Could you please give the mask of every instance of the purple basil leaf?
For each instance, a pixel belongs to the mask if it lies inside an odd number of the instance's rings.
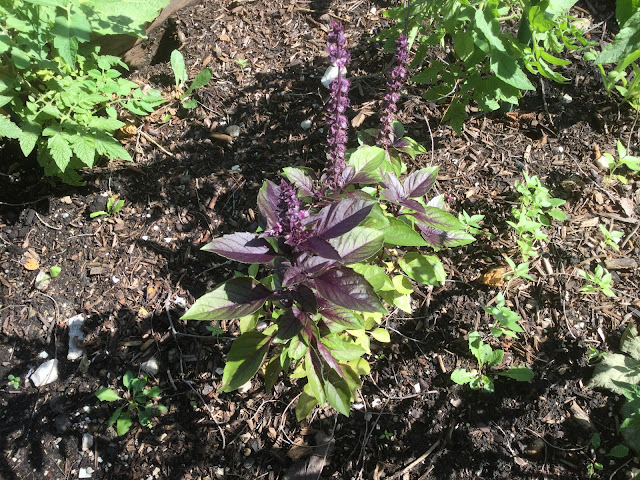
[[[313,255],[310,255],[306,253],[302,253],[297,259],[296,264],[305,274],[310,277],[314,276],[320,273],[333,265],[335,262],[324,258]]]
[[[405,194],[404,189],[394,172],[388,172],[385,176],[385,183],[388,189],[392,192],[394,196],[400,200],[407,198]]]
[[[367,216],[375,204],[374,200],[348,198],[331,204],[323,209],[320,214],[320,219],[316,227],[316,234],[325,239],[335,238],[351,230],[363,221]]]
[[[245,263],[267,263],[274,259],[276,255],[271,246],[265,239],[258,238],[258,235],[248,232],[237,232],[237,233],[225,235],[223,237],[217,238],[203,247],[202,250],[207,251],[211,251],[229,259]]]
[[[371,183],[377,183],[379,180],[379,173],[373,171],[369,172],[364,171],[360,170],[349,182],[355,184],[360,183],[364,184]]]
[[[455,230],[461,230],[465,228],[458,219],[451,214],[439,208],[429,206],[424,209],[424,213],[416,213],[411,215],[417,220],[416,224],[421,228],[420,225],[446,231]]]
[[[267,221],[267,229],[273,229],[279,222],[278,214],[281,188],[273,182],[266,180],[263,184],[259,192],[257,200],[259,210]]]
[[[346,267],[335,267],[315,278],[314,281],[316,288],[322,297],[339,306],[357,311],[387,313],[373,289],[363,276]]]
[[[379,134],[378,129],[366,129],[357,132],[357,136],[358,142],[361,146],[364,145],[368,145],[372,146],[376,144],[376,140]]]
[[[346,330],[356,330],[363,329],[364,325],[359,317],[354,314],[352,310],[338,306],[322,298],[319,298],[318,303],[321,308],[320,312],[322,316],[322,321],[331,332],[340,332]]]
[[[336,238],[329,240],[342,259],[342,263],[350,264],[364,261],[374,255],[382,248],[384,236],[384,232],[381,230],[363,227],[355,227],[354,229]]]
[[[299,192],[305,196],[314,197],[313,188],[313,178],[309,175],[307,173],[306,169],[291,167],[287,167],[283,169],[284,174],[288,180],[298,188]]]
[[[306,315],[305,313],[300,311],[296,306],[287,310],[281,315],[280,315],[276,321],[278,328],[276,336],[279,340],[287,340],[298,334],[303,329],[303,323],[299,320],[298,315],[302,314]],[[294,313],[293,308],[298,311]]]
[[[409,153],[405,151],[410,147],[411,143],[404,138],[401,138],[394,141],[392,146],[397,150],[407,153]]]
[[[289,287],[301,283],[307,279],[307,275],[303,272],[301,268],[293,266],[286,269],[283,275],[282,282],[282,287]]]
[[[316,313],[318,308],[318,304],[317,299],[315,294],[310,288],[305,285],[300,285],[296,290],[292,292],[293,297],[296,302],[307,312],[314,314]]]
[[[404,137],[405,131],[404,127],[401,122],[397,121],[393,121],[392,124],[392,133],[394,137],[394,138],[399,139],[403,137]]]
[[[413,198],[422,198],[433,186],[437,178],[438,167],[434,167],[424,168],[413,172],[404,180],[404,190],[406,197]]]
[[[181,318],[189,320],[219,320],[239,318],[251,314],[260,308],[271,294],[272,292],[256,281],[248,277],[240,277],[229,280],[198,299],[194,304]]]
[[[299,246],[302,248],[309,250],[320,257],[331,260],[340,261],[341,257],[332,245],[326,240],[322,238],[318,237],[311,237]]]
[[[451,248],[466,245],[476,240],[471,234],[460,230],[455,231],[446,232],[446,238],[444,242],[444,246]]]
[[[381,191],[380,196],[385,199],[391,202],[396,204],[400,204],[401,199],[394,190],[389,189],[385,189]]]
[[[423,213],[425,212],[425,210],[422,204],[421,204],[415,200],[411,199],[405,199],[399,202],[402,206],[403,206],[412,210]]]
[[[349,165],[347,165],[342,172],[343,183],[345,186],[348,185],[353,182],[355,171],[353,167]]]
[[[446,209],[446,204],[444,200],[444,195],[440,194],[442,195],[437,195],[427,202],[427,206],[435,207],[444,210]]]
[[[438,249],[444,247],[447,237],[447,232],[424,225],[418,224],[417,225],[421,232],[423,238],[432,248]]]
[[[321,356],[330,367],[337,372],[341,376],[345,376],[338,362],[332,355],[326,347],[321,341],[316,341],[315,345],[319,352]]]

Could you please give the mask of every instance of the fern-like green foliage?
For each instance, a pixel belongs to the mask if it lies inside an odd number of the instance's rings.
[[[121,33],[143,36],[145,23],[153,19],[168,0],[28,0],[0,0],[0,106],[3,110],[0,116],[0,137],[17,138],[25,157],[37,149],[37,158],[46,176],[58,176],[68,183],[81,185],[82,181],[76,170],[83,167],[92,167],[99,156],[115,159],[131,160],[131,156],[112,135],[125,124],[118,119],[117,108],[118,104],[136,115],[147,115],[164,101],[159,91],[151,90],[143,93],[136,83],[122,78],[118,68],[128,68],[118,57],[99,55],[99,48],[90,44],[91,35]]]
[[[428,87],[423,96],[426,100],[448,105],[444,118],[458,133],[462,128],[467,106],[473,102],[482,111],[498,110],[502,104],[517,104],[524,91],[536,89],[526,72],[561,82],[569,80],[557,72],[559,67],[570,63],[556,55],[565,50],[580,50],[589,44],[568,13],[576,0],[444,0],[442,1],[411,1],[409,6],[386,10],[385,15],[397,20],[397,25],[381,32],[378,38],[386,41],[389,47],[401,32],[407,33],[411,44],[418,44],[412,67],[422,69],[411,80]],[[440,45],[443,54],[436,58],[427,55],[435,45]]]

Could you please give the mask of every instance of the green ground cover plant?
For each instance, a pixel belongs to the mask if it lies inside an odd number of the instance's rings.
[[[474,331],[469,334],[469,349],[476,359],[478,364],[478,368],[470,370],[464,369],[457,369],[452,372],[451,376],[451,380],[456,383],[461,385],[468,384],[471,389],[476,390],[482,389],[487,392],[492,393],[495,391],[494,377],[499,376],[510,378],[521,382],[530,381],[534,375],[532,370],[525,366],[511,366],[501,370],[490,370],[497,367],[502,363],[504,356],[504,351],[500,349],[493,349],[490,345],[483,342],[480,332]]]
[[[631,155],[629,155],[627,150],[619,139],[616,143],[617,154],[617,158],[609,152],[603,152],[602,156],[605,160],[603,167],[606,166],[609,170],[609,174],[606,181],[616,180],[624,184],[628,183],[627,178],[623,175],[614,173],[622,167],[626,167],[632,172],[636,172],[640,171],[640,157]]]
[[[176,100],[179,100],[182,106],[187,109],[193,109],[197,107],[197,101],[193,98],[189,96],[197,89],[205,85],[210,81],[212,74],[211,70],[206,68],[198,72],[189,86],[185,89],[188,79],[188,75],[183,55],[178,50],[174,50],[171,55],[170,62],[174,75],[176,92],[175,93]]]
[[[104,216],[108,218],[113,216],[122,210],[124,206],[124,200],[122,199],[116,201],[115,197],[110,197],[107,201],[106,205],[105,210],[96,211],[89,214],[90,218],[95,218],[100,216]]]
[[[419,44],[412,65],[423,69],[411,79],[427,88],[423,96],[426,100],[449,104],[444,118],[457,132],[461,131],[467,107],[472,102],[482,111],[496,111],[503,105],[517,105],[525,90],[536,90],[526,72],[561,83],[569,81],[559,71],[559,67],[567,66],[570,62],[557,56],[566,50],[579,51],[592,44],[585,39],[575,19],[568,12],[577,0],[544,1],[530,0],[448,0],[437,2],[417,0],[407,6],[386,10],[384,15],[397,20],[397,24],[381,33],[377,38],[392,41],[402,32],[409,32],[410,42]],[[437,44],[445,53],[437,59],[427,57],[428,52]]]
[[[578,269],[578,273],[587,283],[580,287],[580,291],[584,293],[591,294],[600,292],[601,293],[608,297],[615,298],[616,296],[613,290],[612,283],[612,276],[602,265],[598,264],[593,273]]]
[[[137,379],[131,371],[127,371],[122,378],[122,384],[126,390],[122,398],[115,390],[105,387],[97,391],[95,395],[100,401],[111,402],[119,402],[124,403],[115,410],[109,419],[107,424],[109,428],[115,424],[117,433],[120,436],[125,435],[130,429],[133,423],[133,418],[137,417],[140,424],[145,427],[150,428],[152,424],[152,418],[158,413],[166,413],[167,409],[164,405],[157,403],[158,398],[162,391],[160,387],[156,386],[149,388],[146,387],[148,380],[146,374]]]
[[[17,139],[23,154],[28,157],[34,150],[46,176],[57,176],[70,184],[83,184],[76,170],[83,167],[92,167],[100,156],[112,159],[131,160],[131,156],[114,137],[114,132],[126,124],[118,118],[118,107],[137,115],[147,115],[165,101],[160,93],[153,89],[143,92],[137,84],[121,77],[121,70],[128,67],[117,57],[99,54],[99,48],[91,43],[92,36],[119,33],[144,36],[144,24],[153,19],[166,4],[166,0],[103,2],[96,0],[7,0],[0,3],[0,108],[0,136]]]
[[[344,113],[349,104],[346,67],[350,60],[342,27],[333,22],[328,44],[330,60],[339,73],[332,83],[327,133],[327,167],[319,173],[300,167],[285,167],[281,182],[265,181],[258,195],[257,203],[261,216],[259,231],[231,233],[215,239],[202,249],[248,265],[247,273],[242,272],[198,299],[182,318],[207,321],[239,319],[240,335],[233,343],[225,366],[220,391],[227,392],[237,389],[261,371],[267,390],[272,387],[281,373],[304,382],[296,407],[297,419],[307,418],[317,405],[324,407],[326,403],[344,415],[349,415],[351,401],[362,384],[360,377],[369,373],[369,365],[364,357],[371,353],[370,340],[389,342],[391,337],[382,325],[390,306],[409,313],[413,310],[411,296],[416,284],[441,285],[447,276],[436,251],[469,243],[473,238],[458,219],[446,210],[443,195],[427,198],[437,179],[437,167],[422,168],[407,174],[402,155],[411,155],[422,148],[404,135],[404,128],[395,118],[400,89],[407,72],[408,40],[402,35],[398,40],[394,67],[388,79],[380,130],[362,132],[359,147],[350,151],[346,148],[348,123]]]

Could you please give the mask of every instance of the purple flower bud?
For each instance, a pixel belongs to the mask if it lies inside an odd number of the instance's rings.
[[[286,243],[293,246],[297,246],[308,238],[309,232],[305,227],[303,220],[308,217],[309,212],[305,210],[301,210],[301,203],[296,191],[295,187],[283,179],[280,186],[281,187],[279,207],[278,213],[280,220],[273,231],[284,235]]]
[[[392,124],[395,119],[395,114],[400,96],[399,92],[406,77],[407,73],[406,65],[409,56],[408,51],[408,40],[406,36],[401,34],[396,42],[395,65],[391,71],[390,76],[387,81],[387,92],[384,97],[382,108],[383,114],[380,119],[381,123],[380,133],[378,137],[378,145],[383,148],[388,148],[392,143],[394,139]]]
[[[328,38],[328,50],[330,62],[338,67],[338,76],[332,81],[330,99],[328,103],[328,110],[329,116],[327,121],[328,129],[327,141],[329,146],[328,152],[329,164],[327,170],[327,176],[328,186],[334,190],[339,189],[345,185],[342,172],[346,166],[344,158],[346,149],[348,121],[344,114],[349,106],[348,92],[350,83],[343,75],[343,69],[350,61],[350,56],[345,47],[346,41],[343,27],[337,22],[331,22],[332,31]]]

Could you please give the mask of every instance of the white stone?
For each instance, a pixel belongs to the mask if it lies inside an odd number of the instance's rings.
[[[51,359],[41,364],[31,376],[30,378],[34,385],[38,387],[54,382],[58,379],[58,365],[59,363],[57,359]]]
[[[310,129],[312,125],[312,121],[309,119],[305,119],[307,120],[303,120],[300,125],[303,130],[308,130]]]
[[[602,170],[606,171],[609,170],[609,162],[606,157],[603,155],[601,156],[595,160],[596,166]]]
[[[80,467],[78,474],[78,478],[83,479],[92,478],[92,473],[93,469],[90,473],[89,468],[91,467],[87,468],[82,467],[81,469]]]
[[[82,330],[82,325],[85,319],[84,314],[78,314],[68,319],[67,321],[69,332],[69,347],[67,357],[68,360],[74,361],[82,358],[84,351],[78,344],[84,339],[84,333]]]
[[[338,77],[339,69],[337,65],[330,65],[326,70],[324,74],[321,79],[322,86],[329,88],[333,80]],[[342,66],[342,76],[346,75],[346,67]]]
[[[49,285],[51,278],[44,270],[39,270],[35,280],[35,288],[38,290],[42,291],[46,290]]]
[[[251,379],[244,384],[238,388],[238,392],[241,394],[247,393],[252,387]]]
[[[157,360],[155,356],[154,356],[140,365],[140,369],[144,372],[153,375],[157,375],[159,371],[160,368]]]
[[[90,450],[93,445],[94,441],[94,439],[92,435],[88,433],[84,433],[82,437],[82,451],[86,451]]]
[[[235,125],[229,125],[225,130],[226,133],[233,138],[236,138],[240,136],[240,134],[241,130],[239,126]]]
[[[49,356],[48,352],[44,351],[41,351],[38,355],[39,358],[41,359],[45,359],[49,357]]]

